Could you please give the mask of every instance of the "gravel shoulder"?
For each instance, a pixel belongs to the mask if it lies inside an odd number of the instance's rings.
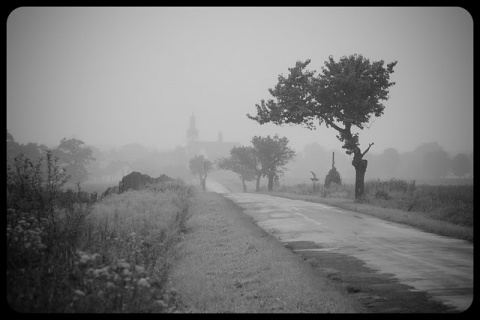
[[[168,283],[177,293],[177,303],[181,311],[189,313],[299,313],[305,312],[322,313],[357,313],[370,311],[343,284],[328,278],[328,274],[313,265],[302,256],[294,253],[283,245],[276,239],[261,229],[238,205],[216,193],[199,191],[191,208],[193,215],[189,222],[189,228],[179,249],[179,258],[174,266]]]

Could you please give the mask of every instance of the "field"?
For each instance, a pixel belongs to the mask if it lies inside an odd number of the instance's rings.
[[[309,266],[273,238],[264,232],[233,203],[216,194],[199,191],[180,180],[158,184],[144,189],[99,198],[100,188],[88,187],[96,195],[80,190],[65,189],[66,178],[48,156],[43,163],[33,164],[27,159],[18,159],[14,167],[7,170],[7,298],[10,307],[19,312],[81,313],[90,312],[111,313],[232,312],[360,312],[364,311],[355,299],[346,295],[344,289],[313,273]],[[400,180],[366,182],[366,196],[359,201],[353,200],[353,186],[347,184],[326,189],[321,186],[314,192],[311,185],[277,186],[272,195],[325,203],[411,225],[431,232],[473,241],[473,186],[428,186]],[[224,186],[239,193],[239,183],[230,176]]]

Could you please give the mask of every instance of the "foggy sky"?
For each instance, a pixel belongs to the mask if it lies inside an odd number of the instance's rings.
[[[123,145],[135,142],[165,150],[184,145],[190,115],[195,114],[200,140],[217,140],[218,131],[222,131],[224,140],[249,145],[253,135],[278,134],[289,138],[294,149],[301,151],[306,144],[316,142],[328,149],[340,149],[335,129],[322,127],[312,131],[300,126],[260,125],[246,117],[247,113],[256,114],[255,104],[271,97],[267,89],[275,86],[279,74],[287,75],[297,60],[313,59],[308,69],[319,71],[331,54],[337,62],[340,57],[356,53],[372,60],[399,61],[391,78],[397,84],[391,88],[383,117],[375,118],[369,129],[360,132],[360,149],[374,142],[371,152],[379,153],[390,146],[401,152],[410,151],[421,143],[437,141],[447,152],[473,152],[473,22],[469,13],[461,8],[380,8],[285,7],[279,8],[174,7],[132,8],[39,8],[21,7],[12,12],[7,22],[7,129],[19,143],[38,142],[54,147],[65,137],[81,139],[88,145]]]

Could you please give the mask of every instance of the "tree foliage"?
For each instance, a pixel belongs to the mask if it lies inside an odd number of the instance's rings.
[[[294,150],[288,147],[289,140],[285,137],[281,138],[276,134],[273,138],[268,135],[267,137],[255,136],[252,139],[252,143],[258,158],[258,160],[261,165],[261,174],[268,178],[268,189],[270,192],[273,188],[273,181],[278,179],[285,170],[285,165],[294,158],[295,154]]]
[[[213,171],[215,167],[213,162],[207,159],[202,155],[197,155],[190,159],[189,163],[189,167],[190,171],[193,175],[199,175],[201,186],[204,191],[206,188],[206,179],[209,172]]]
[[[85,181],[88,176],[88,172],[85,166],[91,161],[96,160],[92,155],[92,150],[81,140],[73,138],[69,139],[63,138],[60,142],[59,146],[54,150],[54,154],[60,159],[61,163],[65,168],[67,173],[71,178],[72,182],[76,183]]]
[[[256,156],[253,147],[248,147],[243,146],[239,147],[233,147],[230,151],[230,157],[218,159],[217,168],[224,170],[229,170],[237,173],[242,181],[243,190],[246,192],[246,188],[245,181],[251,181],[255,179]]]
[[[304,62],[298,61],[294,67],[289,69],[289,76],[279,75],[278,82],[274,88],[268,90],[274,99],[261,100],[260,104],[256,104],[257,112],[255,117],[247,113],[247,117],[262,124],[270,122],[279,125],[286,123],[298,124],[303,125],[309,129],[315,129],[317,125],[324,124],[335,129],[338,133],[337,138],[342,142],[347,154],[354,156],[352,163],[357,172],[356,184],[360,181],[358,193],[363,193],[363,179],[367,164],[363,157],[370,148],[373,143],[362,153],[359,147],[359,140],[358,133],[353,133],[352,129],[356,127],[361,130],[365,128],[370,121],[372,116],[378,117],[382,115],[385,107],[382,102],[389,99],[389,88],[396,83],[389,80],[397,61],[390,63],[384,68],[384,60],[372,62],[361,55],[354,54],[340,58],[337,63],[331,55],[319,75],[315,75],[316,71],[310,71],[306,69],[311,60],[309,59]]]
[[[458,153],[452,160],[452,170],[455,175],[459,177],[463,177],[469,170],[469,163],[468,159],[466,155],[462,153]]]
[[[15,141],[14,137],[7,131],[7,164],[14,165],[14,159],[21,154],[32,161],[35,162],[42,158],[48,150],[47,146],[42,144],[40,145],[36,143],[31,142],[26,144],[21,144]]]

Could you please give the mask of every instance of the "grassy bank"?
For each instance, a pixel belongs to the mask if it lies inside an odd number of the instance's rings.
[[[354,200],[354,185],[333,186],[328,189],[318,185],[314,193],[312,187],[305,184],[278,188],[269,194],[286,198],[303,200],[327,204],[345,209],[375,216],[390,221],[405,224],[429,232],[445,236],[452,237],[473,242],[473,185],[415,185],[414,181],[397,180],[393,179],[388,181],[367,181],[365,187],[365,196],[359,201]],[[264,189],[260,192],[268,193]]]
[[[111,195],[99,201],[94,201],[82,191],[61,191],[66,179],[51,158],[42,163],[33,164],[27,159],[18,159],[14,168],[9,168],[7,173],[7,301],[12,309],[19,312],[79,313],[92,312],[110,313],[169,312],[174,311],[173,293],[165,288],[168,274],[177,255],[176,247],[187,227],[186,223],[190,216],[189,207],[194,194],[192,188],[179,181],[157,185],[155,190],[148,189]]]
[[[346,295],[343,288],[337,286],[315,273],[311,266],[257,226],[236,204],[215,193],[205,192],[197,192],[195,203],[191,207],[193,215],[189,223],[190,227],[182,244],[181,259],[172,272],[170,283],[180,295],[182,310],[186,312],[205,312],[210,313],[233,312],[358,312],[361,307],[353,298]]]

